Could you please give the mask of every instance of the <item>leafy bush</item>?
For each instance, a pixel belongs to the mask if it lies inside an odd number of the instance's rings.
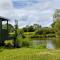
[[[54,34],[54,32],[55,34],[54,29],[50,28],[42,28],[40,29],[35,31],[35,34],[39,35],[50,34]]]
[[[13,40],[6,40],[5,43],[5,47],[8,48],[13,48]]]
[[[14,47],[16,48],[20,48],[21,47],[21,43],[20,40],[22,39],[18,38],[17,39],[13,41]]]
[[[8,43],[4,46],[7,48],[13,48],[13,45],[10,43]]]
[[[32,27],[34,26],[27,26],[23,28],[23,31],[26,32],[34,32],[36,30]]]
[[[23,40],[22,43],[22,47],[29,47],[30,43],[28,40]]]
[[[46,48],[46,45],[42,44],[38,44],[40,45],[35,45],[31,47],[37,49],[42,49]]]
[[[23,33],[25,32],[21,29],[19,30],[18,28],[17,33],[18,38],[23,37],[21,38],[25,38],[25,35]]]
[[[40,35],[43,34],[43,30],[41,28],[40,30],[36,30],[35,33],[36,35]]]
[[[29,47],[30,46],[30,42],[31,42],[30,38],[26,38],[21,40],[22,44],[22,47]]]
[[[16,47],[29,47],[30,43],[30,40],[28,38],[24,38],[20,37],[22,38],[17,38],[16,42],[14,43],[16,43]]]

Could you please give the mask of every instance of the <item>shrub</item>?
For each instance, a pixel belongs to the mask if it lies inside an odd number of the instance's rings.
[[[13,48],[13,40],[6,40],[5,43],[5,47],[8,48]]]
[[[36,30],[35,33],[37,35],[42,35],[43,34],[43,30],[41,28],[40,30]]]
[[[22,39],[24,38],[22,38],[20,41],[21,47],[29,47],[30,46],[30,42],[31,40],[27,38]]]
[[[23,40],[22,43],[22,47],[29,47],[30,43],[29,41],[25,40]]]
[[[30,43],[30,40],[26,38],[24,38],[20,37],[22,38],[17,38],[15,42],[16,48],[25,47],[29,47]]]
[[[13,42],[15,48],[20,48],[21,46],[21,44],[20,40],[22,39],[18,38],[14,41]]]
[[[13,45],[10,43],[8,43],[4,46],[7,48],[13,48]]]
[[[46,45],[42,44],[38,45],[34,45],[34,47],[32,46],[34,48],[38,49],[42,49],[46,48]]]

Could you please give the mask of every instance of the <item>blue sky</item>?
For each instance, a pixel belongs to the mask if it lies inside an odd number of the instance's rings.
[[[39,24],[43,26],[50,26],[50,25],[53,21],[53,15],[55,11],[55,10],[60,8],[60,0],[3,0],[1,1],[0,2],[0,16],[3,16],[8,18],[12,20],[11,21],[10,23],[12,23],[14,25],[13,21],[16,19],[17,19],[19,23],[19,27],[22,27],[27,25],[31,25],[36,23]]]

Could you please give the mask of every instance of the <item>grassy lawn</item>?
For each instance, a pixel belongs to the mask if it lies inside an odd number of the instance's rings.
[[[0,60],[60,60],[60,49],[54,50],[43,49],[39,49],[27,48],[21,48],[17,49],[4,49],[0,50]]]

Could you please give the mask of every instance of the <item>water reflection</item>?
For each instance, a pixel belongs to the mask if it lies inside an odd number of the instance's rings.
[[[40,45],[38,44],[42,45],[43,44],[47,47],[45,48],[51,49],[55,49],[60,48],[60,38],[47,38],[49,39],[41,40],[42,39],[39,40],[35,39],[37,40],[33,40],[33,46]]]
[[[60,48],[60,38],[54,38],[52,41],[56,49],[59,48]]]
[[[47,40],[46,48],[51,49],[55,49],[55,47],[52,41],[53,40]]]

